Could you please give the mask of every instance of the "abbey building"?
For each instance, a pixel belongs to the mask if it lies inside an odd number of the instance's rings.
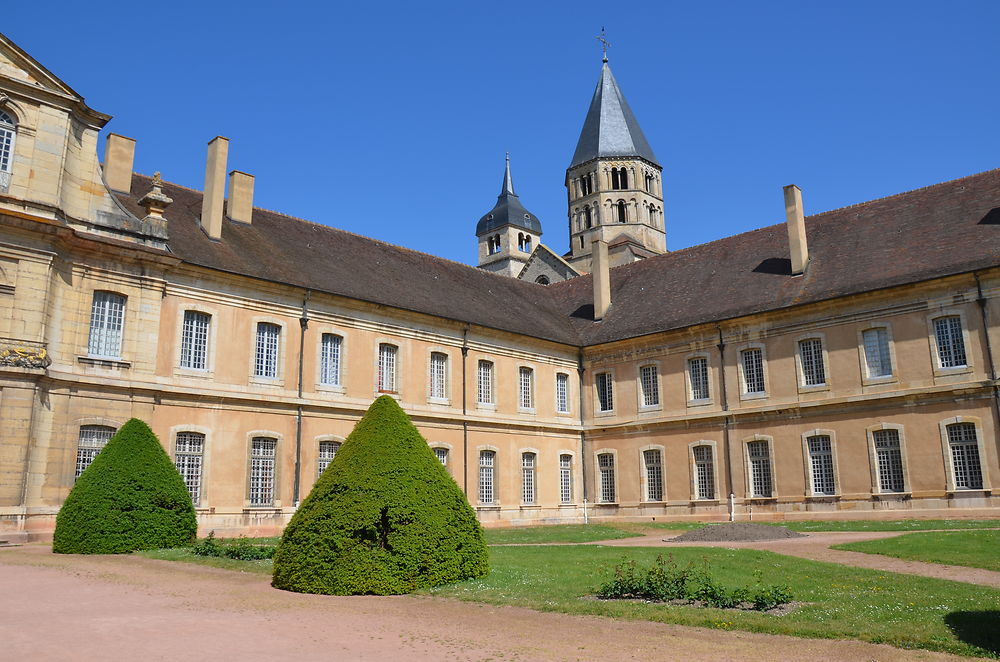
[[[99,161],[98,134],[111,117],[89,108],[80,95],[5,37],[0,38],[0,414],[0,523],[6,535],[46,535],[70,487],[118,427],[134,415],[150,423],[186,480],[205,532],[274,532],[283,526],[374,397],[390,393],[407,411],[487,525],[641,519],[801,518],[995,515],[999,501],[997,353],[1000,339],[1000,171],[995,170],[807,217],[798,188],[785,187],[787,223],[676,251],[666,252],[661,166],[605,62],[566,174],[569,253],[559,255],[542,243],[542,223],[518,197],[508,162],[497,203],[477,224],[478,269],[253,206],[254,176],[230,167],[225,137],[208,143],[202,192],[132,171],[135,140],[109,133]]]

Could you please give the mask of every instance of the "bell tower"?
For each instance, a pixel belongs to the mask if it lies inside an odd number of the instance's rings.
[[[476,233],[478,241],[478,266],[483,269],[511,277],[517,277],[529,260],[533,251],[538,245],[542,231],[539,219],[525,208],[514,191],[511,177],[509,153],[507,153],[502,189],[494,208],[481,218],[477,224]]]

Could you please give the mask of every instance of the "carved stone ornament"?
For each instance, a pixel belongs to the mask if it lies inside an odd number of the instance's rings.
[[[51,364],[51,360],[44,348],[40,349],[14,348],[6,348],[0,351],[0,366],[42,369],[46,368]]]

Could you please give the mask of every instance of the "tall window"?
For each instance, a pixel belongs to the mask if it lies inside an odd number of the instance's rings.
[[[12,116],[3,111],[0,111],[0,192],[6,192],[9,186],[12,169],[15,135],[16,137],[16,124]]]
[[[599,373],[595,376],[598,401],[598,409],[602,412],[612,411],[614,406],[613,395],[613,379],[611,373],[606,372],[604,373]]]
[[[960,316],[950,316],[934,319],[934,327],[940,367],[944,368],[963,367],[967,365],[961,321]]]
[[[771,462],[768,441],[759,440],[747,442],[747,451],[750,473],[750,487],[751,497],[773,497],[773,486]]]
[[[447,367],[448,357],[446,354],[438,352],[432,352],[430,359],[430,398],[445,399],[447,396]]]
[[[589,173],[580,178],[581,190],[581,195],[590,195],[593,191],[592,179],[592,175],[593,174]]]
[[[274,506],[275,463],[277,439],[265,437],[253,437],[251,445],[249,495],[250,506],[257,507]]]
[[[182,477],[191,496],[193,505],[198,506],[200,502],[200,498],[202,483],[203,461],[205,441],[205,435],[197,432],[181,432],[176,435],[175,454],[175,466]]]
[[[488,254],[492,254],[499,253],[501,249],[500,234],[489,236],[488,241]]]
[[[657,365],[648,365],[640,367],[640,382],[642,398],[642,406],[647,407],[659,405],[659,391]]]
[[[662,452],[657,449],[643,451],[643,457],[646,473],[646,501],[662,501],[664,496],[663,483]]]
[[[495,451],[488,450],[480,451],[479,460],[479,502],[482,504],[491,504],[495,503],[495,493],[494,489],[495,473]]]
[[[518,233],[518,247],[521,252],[531,252],[531,248],[532,240],[530,235],[522,233]]]
[[[569,404],[569,375],[562,373],[556,373],[556,410],[560,413],[567,413],[570,411]]]
[[[522,455],[522,502],[525,504],[534,504],[536,501],[536,457],[535,453],[525,452]]]
[[[278,378],[279,353],[281,327],[275,323],[259,322],[257,326],[254,376],[266,378]]]
[[[80,426],[75,471],[75,479],[81,475],[107,443],[117,430],[109,426],[93,425]]]
[[[645,178],[645,190],[648,192],[652,192],[652,186],[653,178],[651,174],[646,174],[644,180]]]
[[[628,221],[627,214],[627,208],[626,204],[624,200],[618,200],[615,204],[616,216],[617,216],[616,220],[620,223],[625,223]]]
[[[899,431],[894,429],[873,430],[873,440],[875,452],[880,493],[904,491],[904,478]]]
[[[449,452],[448,448],[442,447],[435,447],[433,449],[435,456],[440,462],[443,466],[448,467],[448,462]]]
[[[822,495],[834,495],[836,491],[831,438],[827,435],[815,435],[807,439],[813,494]]]
[[[622,167],[623,168],[612,168],[611,171],[612,189],[619,190],[623,190],[628,188],[628,172],[626,168]]]
[[[585,227],[588,229],[592,227],[593,221],[591,207],[588,205],[584,207],[584,219]]]
[[[823,357],[822,341],[817,338],[803,340],[799,342],[799,352],[801,364],[803,383],[806,386],[811,386],[822,385],[826,383],[824,362]]]
[[[339,386],[341,383],[341,369],[342,337],[338,335],[330,333],[324,333],[321,338],[320,365],[320,384]]]
[[[888,332],[886,328],[865,329],[862,334],[867,374],[868,378],[885,377],[892,375],[892,366],[888,340]]]
[[[710,396],[707,366],[708,362],[706,358],[702,357],[697,357],[688,360],[687,364],[688,370],[688,375],[691,391],[690,396],[692,400],[707,400]]]
[[[765,388],[764,375],[762,359],[762,350],[758,348],[752,348],[741,351],[741,359],[743,371],[744,385],[744,393],[748,394],[765,393]]]
[[[559,456],[560,480],[560,502],[564,504],[573,502],[572,456],[568,454],[562,454]]]
[[[977,435],[975,425],[971,423],[959,423],[946,426],[951,454],[955,489],[983,489],[983,479]]]
[[[480,404],[493,404],[494,400],[493,377],[494,365],[491,361],[481,360],[478,363],[478,387],[477,402]]]
[[[124,315],[126,302],[126,297],[115,293],[103,291],[95,291],[93,297],[88,351],[91,356],[114,358],[121,358],[121,353]]]
[[[180,360],[181,367],[199,370],[205,370],[207,365],[208,339],[211,319],[211,315],[198,311],[188,310],[184,312],[182,327],[182,336]]]
[[[701,445],[693,448],[693,455],[695,475],[695,493],[697,499],[706,499],[710,500],[715,498],[715,488],[714,465],[713,448],[708,445]]]
[[[397,355],[398,350],[396,346],[385,343],[379,344],[377,387],[379,392],[386,392],[395,393],[397,390],[397,377],[396,373]]]
[[[317,477],[321,476],[326,470],[340,448],[342,442],[334,441],[320,441],[319,446],[317,460]]]
[[[614,503],[616,500],[614,456],[612,453],[603,453],[598,455],[599,481],[599,496],[602,503]]]
[[[533,369],[526,367],[519,368],[519,407],[523,409],[534,409],[533,388]]]

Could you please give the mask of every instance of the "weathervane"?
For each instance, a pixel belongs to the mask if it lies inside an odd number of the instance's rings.
[[[603,54],[603,62],[606,63],[608,62],[607,53],[607,48],[611,45],[606,38],[605,33],[605,29],[602,25],[601,34],[596,37],[602,44]]]

